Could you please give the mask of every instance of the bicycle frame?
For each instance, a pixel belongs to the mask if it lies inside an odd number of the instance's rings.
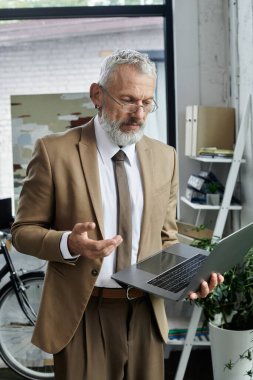
[[[4,241],[2,241],[0,248],[0,253],[2,253],[5,259],[6,264],[0,269],[0,282],[6,274],[10,272],[10,282],[11,282],[17,298],[19,304],[22,310],[29,321],[34,326],[36,321],[37,316],[35,312],[31,306],[27,297],[23,283],[16,271],[9,254],[8,250]]]

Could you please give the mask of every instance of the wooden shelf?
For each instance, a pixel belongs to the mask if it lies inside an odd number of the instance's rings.
[[[221,205],[214,206],[206,204],[201,204],[190,202],[186,197],[182,196],[180,198],[182,202],[183,202],[193,209],[198,210],[220,210],[221,206]],[[241,210],[242,208],[242,206],[237,204],[232,204],[229,206],[229,210]]]

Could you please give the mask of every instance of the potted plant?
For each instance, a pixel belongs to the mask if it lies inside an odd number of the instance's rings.
[[[206,203],[210,205],[219,205],[220,203],[220,194],[218,191],[219,187],[217,183],[212,181],[208,183],[206,197]]]
[[[205,299],[199,299],[193,302],[197,304],[203,308],[205,319],[209,324],[209,328],[214,380],[244,380],[247,375],[249,379],[253,378],[252,362],[253,342],[253,246],[245,257],[244,261],[224,274],[224,282],[216,287]],[[206,239],[206,241],[194,241],[192,245],[202,248],[208,248],[211,250],[213,246],[211,242]]]

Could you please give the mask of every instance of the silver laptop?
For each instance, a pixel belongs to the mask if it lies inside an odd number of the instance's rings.
[[[188,295],[190,291],[195,291],[199,289],[200,283],[204,280],[208,281],[211,273],[223,273],[242,261],[245,255],[253,245],[253,223],[250,224],[233,233],[220,241],[214,248],[213,252],[210,252],[181,243],[177,243],[170,247],[162,250],[146,259],[123,270],[113,274],[112,278],[122,285],[126,285],[138,288],[163,298],[174,300],[182,300]]]

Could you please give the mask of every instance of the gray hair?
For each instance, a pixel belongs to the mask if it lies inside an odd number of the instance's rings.
[[[157,78],[155,63],[150,60],[147,54],[144,54],[134,50],[117,50],[111,54],[113,55],[106,57],[102,64],[100,74],[99,81],[98,83],[103,86],[107,84],[113,72],[115,72],[119,65],[131,65],[135,67],[140,73],[146,74],[154,77],[155,80]]]

